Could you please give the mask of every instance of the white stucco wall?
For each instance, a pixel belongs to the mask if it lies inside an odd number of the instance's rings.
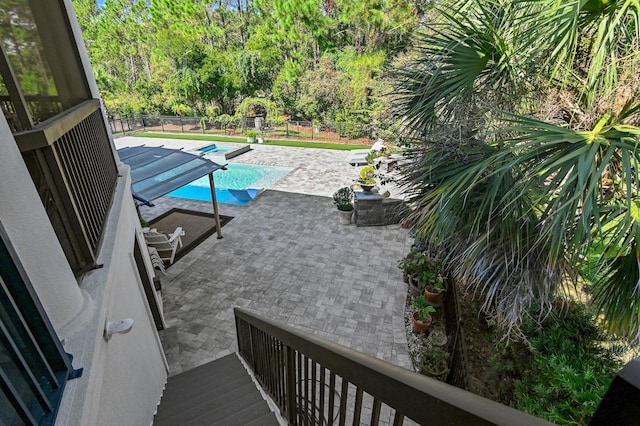
[[[95,308],[82,329],[69,338],[65,348],[75,356],[74,366],[85,368],[82,378],[68,382],[60,412],[56,424],[64,425],[147,425],[151,423],[166,381],[168,368],[136,267],[133,251],[134,238],[139,230],[139,221],[131,198],[129,172],[124,167],[115,197],[104,241],[98,260],[104,267],[84,275],[80,287],[91,296]],[[103,337],[103,330],[106,320],[117,320],[131,317],[134,321],[133,329],[127,334],[115,335],[107,342]]]
[[[42,304],[67,352],[74,356],[73,367],[85,369],[82,377],[69,381],[64,393],[56,424],[61,425],[147,425],[151,423],[166,380],[168,368],[136,267],[133,255],[133,242],[140,227],[131,196],[129,172],[127,166],[122,166],[98,261],[103,267],[84,274],[78,283],[69,266],[3,115],[0,113],[0,223],[35,289]],[[103,337],[104,324],[107,319],[133,318],[135,323],[131,333],[114,336],[108,343]]]
[[[62,330],[71,325],[89,301],[83,295],[71,270],[46,213],[4,116],[0,113],[0,221],[23,265],[56,330]],[[65,338],[63,333],[60,338]]]

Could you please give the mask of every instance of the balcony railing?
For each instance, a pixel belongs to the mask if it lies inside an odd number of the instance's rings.
[[[239,308],[234,308],[239,352],[253,370],[257,379],[279,408],[289,425],[368,424],[385,424],[402,425],[407,418],[421,424],[460,424],[467,425],[490,424],[519,425],[544,425],[545,421],[463,390],[366,355],[274,321],[266,319]]]
[[[30,95],[26,95],[24,98],[31,118],[34,124],[40,123],[53,116],[63,112],[62,104],[58,96]],[[17,132],[25,130],[22,123],[20,123],[19,118],[12,99],[7,95],[0,95],[0,108],[5,116],[10,127],[13,132]]]
[[[95,267],[98,250],[118,177],[115,159],[98,100],[90,100],[45,121],[34,130],[13,134],[16,140],[45,208],[72,268],[77,272]]]

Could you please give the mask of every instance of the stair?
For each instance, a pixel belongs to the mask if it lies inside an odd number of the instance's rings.
[[[153,424],[157,426],[196,425],[216,425],[233,426],[237,425],[268,426],[279,426],[276,415],[272,412],[245,368],[236,354],[231,354],[222,358],[169,378]]]

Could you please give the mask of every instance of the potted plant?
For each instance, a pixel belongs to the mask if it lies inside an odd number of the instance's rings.
[[[398,263],[398,267],[402,270],[403,274],[403,280],[405,283],[409,283],[409,277],[415,277],[419,271],[421,263],[423,262],[424,256],[422,252],[416,248],[412,248],[408,254],[402,259]],[[416,295],[420,293],[418,292]]]
[[[359,176],[357,181],[362,190],[369,193],[376,184],[375,174],[375,170],[373,166],[366,166],[360,171]]]
[[[340,216],[340,220],[342,224],[350,224],[353,213],[353,198],[354,194],[352,189],[349,187],[344,187],[337,190],[333,195],[333,202],[336,206],[339,212]]]
[[[438,379],[443,380],[449,371],[449,353],[441,347],[434,347],[424,352],[422,359],[421,368],[423,372],[432,377]]]
[[[427,331],[431,324],[432,320],[431,313],[435,313],[436,309],[432,306],[426,303],[424,295],[419,295],[416,299],[412,304],[417,310],[412,314],[413,329],[415,333],[422,333]]]
[[[254,143],[255,141],[256,136],[256,132],[250,130],[245,132],[245,136],[247,137],[247,142],[250,143]]]
[[[426,286],[430,282],[432,271],[437,270],[439,261],[428,256],[423,252],[417,249],[412,249],[411,255],[410,259],[405,267],[409,267],[408,281],[411,292],[415,295],[424,294]]]
[[[447,288],[446,285],[446,276],[443,275],[439,267],[439,269],[423,271],[420,279],[424,287],[424,291],[425,297],[428,303],[435,306],[441,306],[443,301],[443,295]]]

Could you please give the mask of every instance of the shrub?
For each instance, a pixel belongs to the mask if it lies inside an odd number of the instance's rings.
[[[333,195],[333,203],[337,206],[338,210],[345,211],[349,211],[353,210],[353,198],[354,194],[352,189],[349,187],[344,187],[337,190]]]
[[[537,331],[532,323],[525,331],[533,348],[533,362],[522,375],[522,379],[515,382],[515,397],[511,405],[531,414],[559,424],[586,424],[594,412],[621,364],[612,351],[603,346],[604,337],[596,326],[593,319],[584,306],[576,303],[568,303],[560,311],[553,314],[543,323],[541,332]]]

